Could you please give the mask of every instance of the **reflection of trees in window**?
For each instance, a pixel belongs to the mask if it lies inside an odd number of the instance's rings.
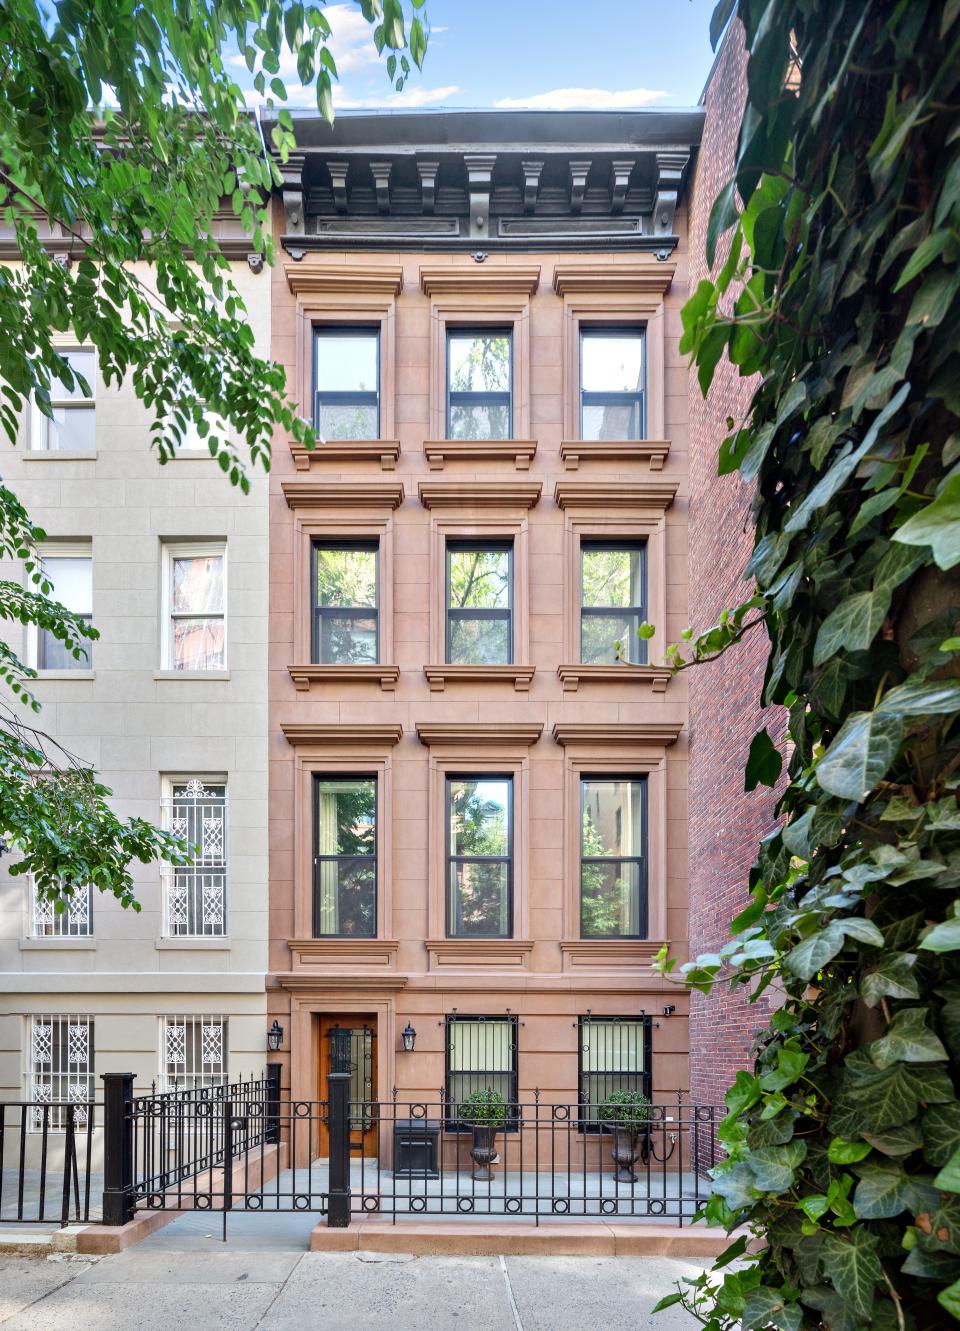
[[[313,659],[322,664],[372,664],[378,661],[378,549],[376,543],[352,543],[330,544],[314,543],[314,598]]]
[[[448,870],[448,910],[447,929],[450,936],[492,936],[509,937],[511,932],[512,862],[512,780],[507,777],[471,778],[447,778]]]
[[[450,542],[447,548],[447,624],[446,645],[448,662],[456,664],[508,664],[512,658],[512,548],[506,543],[480,545],[468,543]]]
[[[588,664],[609,664],[619,661],[641,663],[646,660],[646,644],[639,636],[639,629],[646,616],[645,597],[645,550],[640,543],[583,542],[581,548],[581,661]]]
[[[316,777],[315,789],[314,936],[376,937],[376,782],[374,778]]]
[[[614,779],[607,780],[585,779],[581,783],[581,932],[583,937],[645,937],[647,929],[645,779]]]
[[[447,341],[447,436],[453,439],[495,439],[512,437],[512,335],[510,330],[498,329],[466,330],[449,330]]]

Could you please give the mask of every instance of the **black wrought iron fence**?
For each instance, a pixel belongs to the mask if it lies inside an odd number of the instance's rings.
[[[0,1103],[0,1223],[61,1225],[88,1222],[91,1218],[91,1185],[94,1138],[98,1128],[99,1107],[92,1101],[33,1100]]]

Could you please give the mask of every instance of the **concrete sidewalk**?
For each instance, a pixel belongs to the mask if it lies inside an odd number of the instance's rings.
[[[0,1327],[5,1331],[171,1331],[183,1326],[195,1331],[473,1331],[691,1331],[697,1324],[676,1308],[652,1318],[650,1309],[683,1275],[696,1275],[701,1268],[695,1262],[653,1258],[435,1257],[364,1253],[341,1254],[204,1248],[195,1240],[182,1252],[148,1242],[132,1250],[96,1260],[58,1257],[0,1258]]]

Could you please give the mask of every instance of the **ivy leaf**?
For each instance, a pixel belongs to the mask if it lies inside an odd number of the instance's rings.
[[[947,1052],[939,1038],[927,1025],[927,1009],[919,1007],[912,1007],[896,1013],[885,1035],[869,1045],[869,1054],[876,1067],[884,1069],[896,1062],[920,1063],[937,1062],[948,1059]]]
[[[776,1328],[780,1331],[799,1331],[802,1324],[802,1309],[797,1302],[788,1302],[782,1292],[769,1286],[760,1286],[749,1293],[743,1310],[741,1324],[743,1331],[753,1331],[757,1328]]]
[[[890,606],[890,593],[869,590],[849,597],[840,603],[824,620],[818,633],[814,650],[814,665],[821,665],[844,648],[850,651],[866,650],[871,645],[885,618]]]
[[[953,917],[935,926],[923,939],[918,946],[920,950],[942,953],[960,950],[960,912]],[[960,903],[954,903],[954,909],[960,908]]]
[[[857,1226],[850,1230],[846,1236],[827,1235],[822,1254],[823,1265],[836,1291],[857,1315],[868,1317],[871,1311],[875,1287],[882,1280],[883,1272],[876,1250],[878,1243],[876,1236]]]
[[[799,1139],[795,1139],[782,1145],[758,1148],[751,1151],[748,1164],[754,1175],[754,1185],[757,1190],[765,1192],[782,1192],[793,1186],[797,1169],[806,1157],[807,1149],[806,1141]]]
[[[955,1102],[946,1104],[929,1106],[925,1111],[921,1121],[921,1129],[925,1159],[930,1165],[938,1168],[946,1165],[954,1155],[960,1153],[960,1103]]]
[[[909,680],[885,695],[875,709],[878,714],[894,714],[906,716],[916,716],[950,714],[960,711],[960,683],[952,681],[928,682],[917,680]]]
[[[865,1132],[864,1137],[877,1152],[892,1157],[900,1157],[908,1155],[921,1147],[922,1141],[919,1127],[914,1121],[880,1132]]]
[[[785,968],[802,980],[807,981],[831,961],[843,947],[845,936],[839,924],[831,923],[821,930],[807,938],[788,954],[784,962]]]
[[[777,1051],[777,1067],[761,1076],[761,1085],[765,1091],[779,1091],[796,1082],[801,1076],[809,1061],[809,1056],[798,1049],[782,1047]]]
[[[940,568],[946,570],[955,566],[960,560],[960,475],[949,479],[934,502],[909,519],[893,533],[893,540],[908,545],[930,546],[935,561]]]
[[[895,759],[902,736],[902,723],[899,716],[879,714],[875,712],[854,712],[847,719],[816,768],[816,779],[821,788],[833,795],[859,801],[884,777]]]
[[[941,1306],[957,1320],[960,1321],[960,1279],[938,1293],[937,1299]]]
[[[856,917],[838,921],[839,926],[846,935],[865,945],[872,946],[884,946],[884,937],[880,929],[872,921]]]
[[[760,784],[773,788],[781,774],[783,758],[764,728],[753,737],[746,765],[744,788],[746,792],[751,792]]]
[[[878,1164],[862,1165],[857,1171],[860,1176],[853,1203],[857,1219],[866,1220],[889,1218],[899,1214],[907,1208],[910,1190],[910,1181],[900,1165]]]
[[[938,1189],[955,1193],[960,1193],[960,1149],[958,1149],[942,1167],[934,1179],[934,1184]]]
[[[885,956],[876,967],[865,975],[861,984],[861,994],[868,1007],[875,1007],[883,997],[898,999],[919,999],[919,989],[913,970],[916,958],[915,954],[905,953],[892,953]]]
[[[753,1170],[744,1162],[739,1162],[721,1174],[716,1175],[713,1180],[713,1192],[722,1197],[732,1211],[738,1212],[752,1205],[755,1200],[755,1180]]]
[[[868,1143],[861,1141],[852,1141],[839,1137],[835,1137],[831,1140],[828,1150],[828,1159],[835,1164],[847,1164],[859,1162],[869,1155],[872,1148]]]

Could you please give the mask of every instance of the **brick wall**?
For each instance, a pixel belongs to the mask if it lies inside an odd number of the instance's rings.
[[[758,704],[762,689],[767,641],[758,630],[717,662],[690,671],[690,956],[717,950],[726,939],[729,920],[746,904],[748,876],[759,839],[771,828],[774,801],[770,791],[743,793],[742,775],[751,739],[765,718]],[[718,367],[708,399],[704,403],[694,371],[690,376],[690,624],[699,630],[708,627],[722,608],[739,603],[749,590],[741,575],[751,551],[750,492],[737,476],[717,477],[716,458],[728,415],[740,420],[748,405],[755,381],[745,379],[724,359]],[[746,57],[739,23],[729,31],[704,93],[707,115],[692,191],[690,227],[691,292],[708,273],[704,244],[711,205],[730,174],[745,91]],[[690,1008],[691,1095],[695,1102],[719,1104],[736,1071],[748,1064],[754,1029],[764,1024],[766,1007],[750,1006],[740,994],[722,990],[708,997],[693,994]]]

